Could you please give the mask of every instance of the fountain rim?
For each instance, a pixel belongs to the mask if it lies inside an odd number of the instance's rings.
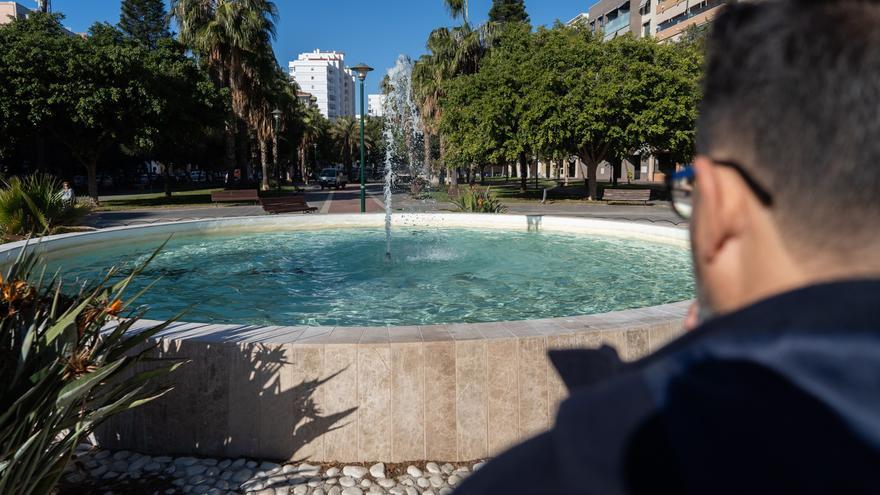
[[[659,321],[672,323],[683,319],[692,301],[685,301],[600,314],[552,318],[484,323],[457,323],[430,325],[365,327],[273,326],[176,322],[155,337],[164,340],[190,340],[217,343],[282,344],[324,345],[329,344],[371,344],[412,343],[553,336],[570,334],[583,329],[610,330],[641,328]],[[107,228],[91,232],[79,232],[42,237],[34,241],[20,241],[0,245],[0,270],[11,262],[25,246],[52,257],[86,247],[118,241],[131,242],[129,234],[139,232],[156,239],[173,234],[205,234],[229,232],[255,233],[277,231],[278,226],[290,231],[310,231],[344,228],[375,228],[384,226],[385,214],[371,214],[253,216],[177,221]],[[448,213],[402,213],[393,216],[394,227],[484,228],[509,231],[516,228],[527,229],[530,222],[539,222],[541,231],[575,234],[591,234],[688,247],[688,230],[678,227],[589,218],[535,215]],[[160,321],[144,319],[137,322],[133,329],[144,329],[157,325]]]

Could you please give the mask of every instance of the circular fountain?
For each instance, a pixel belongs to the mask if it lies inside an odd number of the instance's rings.
[[[548,349],[612,345],[628,360],[643,356],[678,334],[691,291],[686,231],[678,228],[583,219],[502,215],[428,214],[395,216],[392,260],[385,261],[384,215],[351,215],[241,218],[159,224],[48,237],[29,247],[43,252],[51,265],[63,267],[68,277],[90,277],[113,262],[138,259],[173,234],[172,240],[140,281],[164,277],[141,302],[152,306],[151,317],[165,318],[194,302],[197,309],[158,335],[157,357],[191,360],[170,378],[176,389],[161,400],[110,420],[97,435],[104,446],[145,452],[324,461],[403,461],[425,459],[460,461],[483,458],[548,427],[566,390],[545,356]],[[0,245],[0,265],[9,262],[24,244]]]

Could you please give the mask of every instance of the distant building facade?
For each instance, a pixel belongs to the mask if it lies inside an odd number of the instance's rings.
[[[584,12],[579,14],[565,23],[566,26],[573,27],[579,25],[588,25],[590,17],[589,18],[589,13]]]
[[[344,53],[335,51],[327,52],[317,50],[313,52],[300,54],[297,60],[289,62],[289,73],[292,80],[296,81],[301,91],[309,93],[316,98],[316,105],[324,116],[331,120],[355,115],[355,77],[350,69],[344,64]]]
[[[600,33],[606,41],[623,34],[630,33],[637,37],[654,37],[661,41],[673,41],[679,39],[684,32],[692,26],[699,26],[710,22],[718,13],[723,5],[736,0],[601,0],[589,9],[587,24],[592,31]]]
[[[11,23],[13,20],[25,18],[31,13],[31,10],[15,2],[0,2],[0,25]]]
[[[677,40],[688,28],[709,23],[719,13],[722,6],[731,0],[662,0],[658,3],[655,13],[657,24],[655,36],[659,41]]]
[[[368,106],[367,115],[371,117],[383,117],[386,98],[386,95],[382,94],[369,94],[368,97]]]

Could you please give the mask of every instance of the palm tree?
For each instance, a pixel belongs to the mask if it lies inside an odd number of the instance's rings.
[[[328,122],[320,112],[318,108],[314,106],[310,106],[305,109],[302,121],[303,126],[300,147],[300,161],[303,180],[308,184],[308,171],[307,162],[308,150],[316,145],[327,132]]]
[[[339,148],[341,153],[343,162],[346,167],[346,173],[351,177],[353,170],[353,157],[359,144],[360,130],[359,123],[352,117],[342,117],[335,120],[331,131],[331,135]]]
[[[413,92],[421,114],[423,130],[426,136],[425,157],[426,163],[430,162],[430,144],[432,135],[440,138],[440,158],[441,164],[445,163],[445,144],[443,136],[439,132],[439,126],[442,115],[443,86],[446,82],[460,75],[472,74],[478,71],[480,62],[485,55],[491,33],[488,27],[484,26],[476,30],[472,29],[467,23],[462,26],[450,29],[445,27],[436,29],[430,34],[426,46],[429,53],[420,57],[413,68]],[[455,182],[457,175],[450,169],[448,175]]]
[[[237,119],[247,119],[247,114],[253,95],[249,90],[254,86],[248,82],[261,70],[256,64],[265,62],[264,54],[275,34],[275,24],[278,14],[275,4],[269,0],[172,0],[171,13],[178,23],[180,40],[194,52],[211,73],[218,85],[231,91],[232,113],[226,127],[226,160],[228,169],[235,168],[235,144]]]
[[[468,0],[444,0],[445,3],[453,18],[456,19],[461,16],[465,25],[469,23],[468,8]]]

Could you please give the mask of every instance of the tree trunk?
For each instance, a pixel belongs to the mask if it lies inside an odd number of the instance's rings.
[[[268,145],[267,140],[263,139],[259,139],[259,144],[260,160],[262,172],[262,179],[261,188],[264,192],[269,189],[269,181],[268,152]]]
[[[97,158],[92,158],[89,162],[84,164],[87,172],[88,193],[90,197],[95,204],[98,204],[97,173],[96,175],[97,163]]]
[[[424,151],[424,169],[433,175],[434,169],[433,171],[431,156],[431,135],[427,131],[424,135],[423,143]]]
[[[225,129],[224,142],[225,147],[224,162],[225,169],[230,173],[230,177],[232,177],[233,172],[236,167],[236,130],[234,124],[227,124]]]
[[[479,167],[480,175],[480,182],[481,184],[485,184],[485,165],[481,164]]]
[[[587,168],[587,176],[585,180],[586,191],[588,192],[588,200],[598,200],[598,189],[597,176],[598,162],[591,162],[584,160]]]
[[[164,187],[165,197],[172,197],[171,182],[171,165],[167,164],[164,167],[164,174],[165,182]]]
[[[524,194],[527,190],[527,180],[528,160],[527,155],[524,151],[519,154],[520,178],[520,192]]]
[[[620,169],[623,161],[619,158],[615,157],[610,160],[611,168],[612,181],[612,186],[618,186],[618,177],[620,174]]]
[[[275,170],[276,178],[276,188],[280,190],[281,186],[281,175],[280,170],[281,162],[278,155],[278,149],[279,151],[278,142],[278,137],[273,135],[273,146],[272,150],[273,162]]]

